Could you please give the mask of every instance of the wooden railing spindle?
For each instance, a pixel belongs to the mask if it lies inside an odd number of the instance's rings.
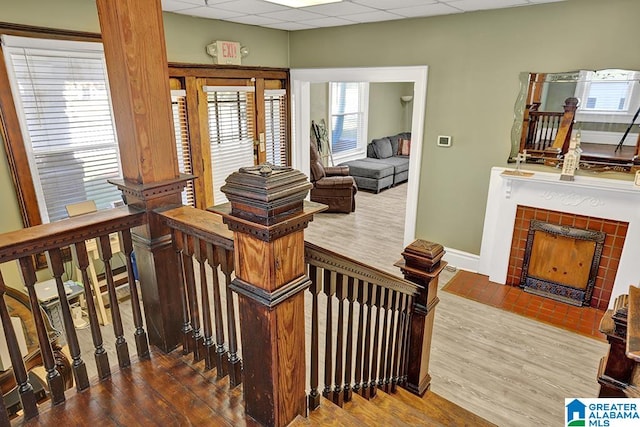
[[[224,248],[224,257],[221,262],[221,269],[225,277],[226,302],[227,308],[227,325],[229,341],[229,348],[227,364],[227,371],[229,375],[230,387],[235,387],[242,382],[242,365],[240,357],[238,355],[238,350],[236,324],[236,317],[233,293],[230,287],[232,280],[232,274],[234,266],[233,252]]]
[[[142,359],[150,357],[147,334],[144,327],[140,302],[138,292],[138,288],[134,272],[132,260],[133,252],[133,244],[130,230],[126,229],[119,233],[120,247],[126,258],[126,263],[133,319],[135,328],[134,337],[136,344],[137,356]]]
[[[384,384],[382,387],[383,391],[389,393],[391,390],[390,386],[393,373],[393,359],[395,352],[394,337],[397,337],[396,319],[397,315],[397,302],[399,298],[398,292],[392,292],[390,307],[390,316],[391,318],[389,330],[389,342],[387,348],[386,366],[384,376],[383,374]]]
[[[218,267],[220,264],[220,259],[224,259],[224,250],[218,247],[214,247],[211,243],[207,243],[207,258],[212,269],[212,284],[214,303],[214,310],[216,338],[215,361],[217,378],[220,379],[227,375],[225,363],[225,342],[221,296],[220,285],[218,273]]]
[[[87,371],[85,363],[81,357],[81,351],[71,313],[70,307],[62,279],[64,272],[64,266],[60,249],[55,248],[48,251],[48,259],[51,270],[55,279],[60,303],[67,344],[69,348],[69,352],[72,358],[72,370],[76,385],[77,390],[81,391],[89,387],[89,383]]]
[[[412,312],[413,302],[413,298],[408,296],[407,301],[407,305],[405,308],[405,319],[407,327],[403,341],[401,356],[401,362],[400,375],[398,383],[401,384],[405,384],[407,379],[408,356],[409,344],[411,337],[409,332],[410,330]]]
[[[357,327],[356,352],[356,362],[355,366],[353,392],[361,394],[362,380],[363,353],[364,335],[364,317],[365,307],[369,295],[367,283],[358,280],[357,284],[358,288],[359,302],[358,322]]]
[[[326,268],[323,273],[323,289],[326,296],[326,313],[325,336],[325,355],[324,378],[324,382],[323,397],[332,400],[331,395],[332,373],[333,368],[332,359],[333,353],[332,349],[333,335],[333,324],[332,297],[335,292],[335,275],[328,270]]]
[[[194,257],[199,265],[200,287],[200,293],[202,313],[202,325],[204,337],[203,340],[203,348],[204,352],[203,356],[205,361],[205,369],[209,370],[213,368],[213,363],[212,352],[215,351],[212,332],[211,307],[209,301],[209,292],[208,288],[206,264],[207,260],[207,246],[206,242],[200,239],[195,239],[194,244]]]
[[[316,266],[310,265],[308,275],[310,279],[311,283],[309,290],[312,296],[312,313],[311,336],[311,353],[310,376],[310,384],[311,388],[308,400],[308,406],[309,410],[314,410],[318,408],[320,404],[320,393],[318,392],[319,378],[319,334],[318,295],[321,287],[318,278],[318,270]]]
[[[376,376],[378,372],[378,366],[380,351],[379,339],[380,337],[380,324],[384,301],[385,289],[380,287],[379,286],[377,294],[377,301],[375,301],[375,306],[372,306],[372,310],[376,317],[374,330],[374,334],[372,348],[372,355],[371,376],[369,385],[372,395],[376,395],[378,382]]]
[[[98,248],[100,258],[104,264],[105,270],[105,274],[107,285],[114,334],[116,338],[116,342],[115,346],[120,368],[130,366],[130,357],[126,340],[124,334],[118,299],[115,286],[111,264],[112,253],[110,239],[110,235],[104,235],[99,237]],[[98,290],[97,298],[102,298]]]
[[[15,332],[13,328],[9,312],[6,305],[4,296],[6,291],[6,286],[0,271],[0,316],[14,374],[23,411],[24,419],[28,420],[37,416],[38,411],[35,394],[32,386],[28,380],[28,375],[24,364]],[[0,408],[0,425],[10,425],[4,404],[4,400],[0,397],[2,404]]]
[[[103,346],[103,341],[101,332],[99,326],[92,288],[87,269],[89,265],[89,259],[86,249],[86,245],[84,241],[80,241],[72,246],[73,257],[80,272],[82,277],[82,281],[84,288],[84,292],[94,348],[94,355],[99,378],[104,379],[110,376],[110,368],[107,353]],[[96,295],[96,298],[100,298],[100,295]]]
[[[346,292],[345,285],[345,277],[339,273],[336,276],[336,294],[338,305],[337,333],[335,357],[335,371],[334,388],[332,394],[332,402],[341,407],[344,405],[344,396],[342,388],[343,370],[343,359],[344,355],[343,351],[344,329],[344,303]]]
[[[190,260],[187,255],[183,255],[184,241],[185,241],[183,233],[179,230],[171,229],[173,245],[179,261],[179,266],[178,270],[179,274],[179,282],[182,289],[180,293],[181,297],[182,319],[182,325],[181,329],[182,339],[182,354],[187,355],[193,351],[193,331],[191,326],[190,309],[187,281],[184,264],[185,260]]]
[[[187,289],[190,312],[192,332],[193,354],[193,362],[199,362],[203,357],[203,339],[201,335],[199,310],[195,285],[195,275],[192,257],[194,253],[194,238],[184,233],[183,237],[184,241],[183,246],[183,263],[185,279]]]
[[[377,301],[377,286],[371,283],[368,284],[370,297],[367,303],[366,332],[365,331],[364,350],[363,377],[362,381],[363,385],[361,389],[361,394],[364,398],[369,399],[373,398],[375,395],[375,388],[370,387],[371,377],[372,342],[372,319],[375,305]]]
[[[393,291],[383,288],[382,291],[382,302],[379,309],[379,316],[383,316],[382,335],[380,343],[379,358],[379,362],[378,383],[377,381],[378,388],[384,388],[385,380],[385,373],[387,349],[388,349],[387,340],[388,317],[389,300]]]
[[[401,295],[399,303],[399,307],[397,315],[397,320],[398,324],[397,333],[395,341],[395,345],[393,363],[393,367],[391,381],[391,392],[395,393],[397,390],[398,381],[400,376],[401,363],[403,346],[405,335],[406,321],[405,323],[404,310],[406,305],[407,297],[406,295]]]
[[[353,342],[354,308],[354,304],[357,294],[357,289],[355,285],[355,281],[353,277],[348,277],[346,293],[346,297],[348,301],[348,317],[347,324],[346,347],[344,379],[344,384],[343,388],[344,392],[344,401],[347,402],[351,401],[352,397],[352,389],[351,385],[353,360]]]
[[[35,324],[44,367],[47,373],[46,377],[53,405],[61,403],[65,400],[64,391],[64,381],[60,373],[56,370],[53,352],[46,329],[35,289],[36,278],[35,269],[31,256],[19,258],[19,262],[24,280],[28,293],[32,312]]]

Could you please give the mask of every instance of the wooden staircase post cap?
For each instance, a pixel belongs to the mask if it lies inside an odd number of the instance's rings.
[[[225,194],[231,205],[231,215],[268,225],[278,222],[285,217],[303,212],[304,200],[312,186],[305,175],[301,172],[289,167],[280,167],[266,163],[256,166],[242,168],[227,177],[225,185],[221,186],[221,191]]]
[[[441,260],[445,253],[444,248],[441,244],[420,239],[418,239],[406,247],[402,254],[407,267],[421,270],[422,268],[428,272],[435,270],[439,265]]]

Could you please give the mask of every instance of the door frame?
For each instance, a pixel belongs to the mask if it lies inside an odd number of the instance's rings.
[[[417,206],[422,158],[422,150],[426,104],[428,66],[335,68],[291,69],[290,73],[293,127],[292,160],[292,166],[309,175],[310,167],[310,144],[309,146],[311,121],[310,114],[310,84],[335,81],[346,82],[365,82],[374,83],[397,82],[406,82],[414,84],[413,91],[412,136],[404,231],[404,246],[415,240],[415,235],[417,215]]]

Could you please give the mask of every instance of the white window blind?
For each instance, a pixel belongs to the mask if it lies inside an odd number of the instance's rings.
[[[255,99],[253,87],[229,87],[205,86],[208,102],[208,113],[210,144],[213,180],[214,205],[220,204],[228,201],[220,189],[224,184],[227,177],[240,168],[254,165],[254,123]]]
[[[287,166],[287,145],[286,121],[287,117],[286,102],[286,90],[282,89],[275,90],[265,90],[265,128],[266,158],[267,162],[279,166]]]
[[[101,43],[78,42],[2,36],[3,48],[13,94],[25,143],[43,222],[55,221],[67,217],[65,205],[93,199],[99,209],[110,207],[111,202],[121,200],[121,193],[107,179],[122,177],[103,52]]]
[[[190,144],[188,129],[186,102],[186,91],[182,90],[171,90],[172,108],[177,155],[179,171],[186,174],[193,174]],[[195,199],[193,181],[189,181],[182,193],[182,201],[183,205],[195,206]]]
[[[331,146],[333,154],[338,154],[363,148],[365,146],[366,130],[366,117],[365,110],[367,107],[368,95],[367,91],[368,87],[365,83],[349,82],[331,82],[330,85]]]

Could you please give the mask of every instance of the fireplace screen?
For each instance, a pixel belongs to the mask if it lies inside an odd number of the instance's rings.
[[[531,220],[525,251],[522,273],[521,287],[526,291],[577,306],[589,305],[593,291],[606,235],[602,232],[552,224],[537,220]]]

